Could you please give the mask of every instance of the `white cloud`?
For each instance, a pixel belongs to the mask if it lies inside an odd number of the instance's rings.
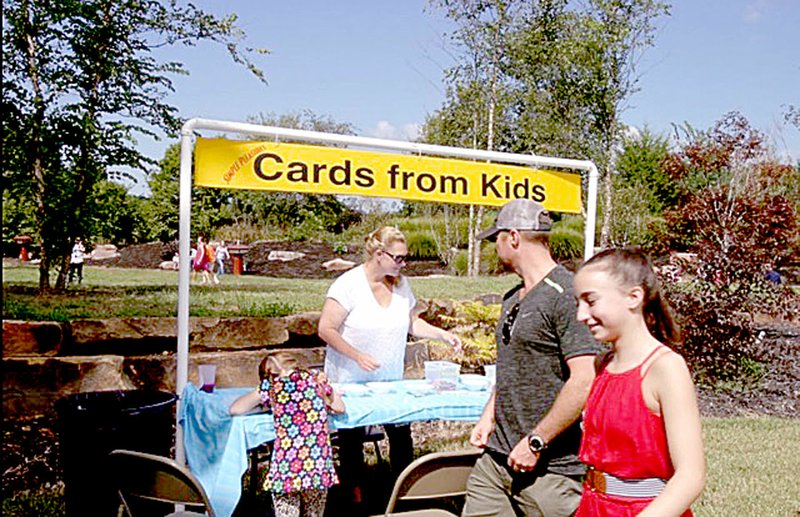
[[[421,125],[418,123],[406,123],[399,129],[388,121],[383,120],[378,122],[371,130],[367,131],[367,135],[373,137],[386,139],[411,141],[416,139],[419,135],[421,130]]]
[[[751,23],[755,23],[761,20],[770,3],[769,0],[752,0],[745,6],[744,15],[744,21]]]
[[[378,122],[372,130],[368,131],[369,136],[372,136],[378,138],[395,139],[397,131],[395,127],[388,121],[383,120]]]
[[[408,123],[403,126],[403,138],[407,140],[412,141],[416,140],[420,136],[421,130],[421,125],[418,123]]]

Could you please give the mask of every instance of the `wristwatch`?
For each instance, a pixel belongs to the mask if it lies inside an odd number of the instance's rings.
[[[543,451],[547,446],[546,441],[541,437],[531,432],[527,437],[530,450],[534,453],[539,453]]]

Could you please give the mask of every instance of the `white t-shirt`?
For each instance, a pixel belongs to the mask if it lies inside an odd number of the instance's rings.
[[[80,243],[76,243],[72,249],[71,255],[70,262],[74,264],[80,264],[84,262],[85,247]]]
[[[329,289],[327,296],[340,304],[348,313],[339,330],[345,341],[357,349],[374,357],[381,365],[377,370],[370,372],[364,370],[353,360],[337,351],[329,345],[326,350],[325,373],[332,382],[357,382],[399,380],[403,378],[405,351],[408,337],[411,311],[415,307],[416,301],[407,279],[403,276],[398,285],[394,286],[390,305],[386,308],[379,305],[370,287],[364,266],[360,265],[346,272],[336,279]]]

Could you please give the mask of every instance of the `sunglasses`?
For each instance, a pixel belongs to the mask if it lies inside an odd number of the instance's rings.
[[[381,251],[388,256],[398,265],[406,264],[407,260],[407,255],[395,255],[387,251],[383,250]]]
[[[518,315],[520,307],[519,302],[510,309],[504,322],[501,331],[501,336],[503,345],[507,345],[510,343],[513,327]]]

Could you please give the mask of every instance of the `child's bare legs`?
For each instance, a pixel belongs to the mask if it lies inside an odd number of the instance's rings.
[[[326,490],[307,490],[302,492],[290,493],[273,493],[272,497],[276,517],[318,517],[323,517],[327,492]]]

